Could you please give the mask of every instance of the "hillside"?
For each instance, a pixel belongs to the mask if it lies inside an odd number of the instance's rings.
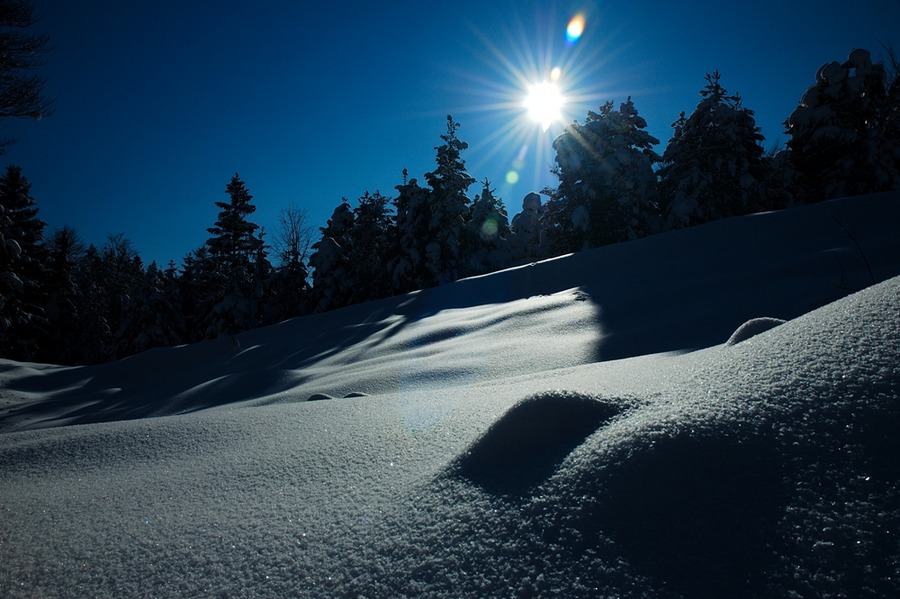
[[[644,596],[648,597],[887,596],[900,594],[900,436],[900,234],[900,194],[891,193],[738,218],[538,263],[417,293],[294,320],[227,339],[150,351],[104,366],[71,368],[0,361],[0,595],[7,597],[215,596],[220,597],[431,597]]]

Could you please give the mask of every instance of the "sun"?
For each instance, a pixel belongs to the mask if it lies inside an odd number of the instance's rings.
[[[562,110],[565,100],[557,84],[553,81],[545,81],[539,84],[530,85],[525,100],[525,106],[531,119],[541,125],[545,133],[553,122],[562,120]]]

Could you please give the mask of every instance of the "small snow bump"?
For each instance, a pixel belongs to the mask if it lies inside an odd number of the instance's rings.
[[[335,398],[330,395],[322,393],[313,393],[306,401],[315,401],[330,400]]]
[[[786,322],[782,319],[769,317],[762,317],[749,320],[740,326],[730,337],[725,344],[727,348],[734,345]]]

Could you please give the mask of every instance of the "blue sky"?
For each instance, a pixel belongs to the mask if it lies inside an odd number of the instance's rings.
[[[253,220],[273,232],[280,209],[292,204],[307,210],[312,225],[321,227],[344,196],[353,202],[367,190],[393,195],[404,167],[417,179],[431,169],[448,113],[461,123],[460,135],[470,146],[464,156],[470,174],[480,181],[488,178],[513,215],[528,192],[554,184],[550,144],[563,126],[557,122],[546,132],[526,118],[523,100],[527,83],[549,78],[552,67],[561,68],[559,84],[569,101],[562,110],[566,121],[579,120],[608,99],[618,103],[630,95],[664,149],[679,111],[692,112],[706,73],[719,69],[726,89],[742,94],[746,106],[754,110],[769,146],[786,141],[781,127],[823,62],[843,61],[851,49],[863,46],[881,58],[883,42],[900,50],[900,0],[864,0],[850,4],[808,0],[756,3],[507,1],[460,0],[456,2],[304,3],[286,0],[200,1],[34,0],[42,20],[35,30],[50,35],[52,49],[41,72],[56,113],[40,121],[3,122],[1,134],[18,138],[1,163],[21,165],[50,230],[71,224],[87,242],[102,244],[108,233],[125,233],[146,262],[177,262],[206,240],[230,176],[239,171],[258,207]],[[565,39],[566,24],[578,13],[585,17],[585,33],[573,45]],[[514,185],[506,181],[512,169],[520,176]]]

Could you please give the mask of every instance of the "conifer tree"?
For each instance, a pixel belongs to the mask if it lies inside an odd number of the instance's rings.
[[[889,80],[883,63],[872,63],[871,54],[865,49],[854,49],[843,63],[833,62],[823,65],[816,75],[816,82],[805,92],[798,107],[785,122],[791,161],[797,175],[798,195],[800,200],[809,203],[837,197],[900,189],[900,82]]]
[[[0,356],[18,359],[34,359],[38,352],[39,341],[44,333],[46,322],[44,309],[46,302],[46,253],[43,244],[43,234],[46,224],[38,218],[37,204],[30,194],[30,184],[17,166],[9,166],[0,180]]]
[[[109,323],[110,305],[110,296],[106,284],[107,269],[101,251],[92,243],[87,249],[79,262],[77,270],[77,285],[80,291],[78,307],[79,318],[76,335],[71,341],[78,353],[77,364],[95,364],[107,361],[114,355],[113,327]]]
[[[84,246],[75,229],[66,225],[50,234],[46,244],[48,260],[48,276],[47,281],[48,299],[46,313],[48,324],[46,334],[42,340],[42,345],[39,360],[56,364],[77,364],[80,359],[80,351],[74,342],[78,336],[78,326],[81,321],[79,307],[81,303],[81,291],[77,281],[77,270],[85,250]]]
[[[652,167],[660,159],[652,147],[660,142],[645,131],[647,125],[630,98],[614,111],[612,101],[602,105],[598,114],[590,110],[584,123],[571,123],[553,143],[556,154],[556,166],[553,170],[560,182],[557,190],[553,191],[547,207],[547,236],[553,253],[563,253],[637,238],[655,231],[658,211],[656,196],[656,179]]]
[[[34,69],[42,64],[42,57],[47,51],[49,40],[47,36],[27,32],[36,22],[33,3],[27,0],[1,0],[0,5],[0,75],[0,118],[8,117],[31,118],[38,120],[50,114],[52,101],[46,98],[43,93],[44,80],[34,73]],[[0,145],[0,156],[4,153],[11,140],[1,140]]]
[[[386,266],[391,260],[391,239],[393,235],[393,226],[389,206],[390,199],[377,191],[371,194],[367,191],[359,198],[357,207],[353,211],[353,221],[350,233],[350,245],[348,253],[349,264],[354,285],[351,289],[349,302],[358,303],[390,296],[391,288]]]
[[[315,310],[325,311],[348,305],[352,291],[352,287],[355,283],[351,278],[352,270],[349,253],[352,240],[351,236],[354,219],[353,212],[345,198],[334,211],[326,226],[321,229],[321,239],[313,245],[313,252],[309,261],[312,268],[313,291],[315,300]]]
[[[393,293],[398,294],[424,288],[434,284],[432,275],[426,264],[426,247],[430,242],[431,204],[431,191],[420,186],[416,178],[407,179],[407,172],[404,168],[402,184],[396,186],[398,193],[394,200],[396,231],[396,244],[391,253],[392,257],[388,266]]]
[[[545,223],[543,219],[545,209],[539,194],[532,192],[523,197],[522,210],[513,217],[511,228],[512,236],[510,240],[511,250],[511,265],[531,262],[543,258],[545,249],[543,241]]]
[[[763,137],[751,111],[743,106],[739,94],[730,95],[720,82],[720,72],[705,75],[707,84],[700,92],[701,100],[689,118],[682,113],[673,125],[674,133],[663,155],[663,167],[658,170],[660,202],[667,228],[681,228],[720,219],[778,207],[774,191],[768,185],[770,168],[761,145]]]
[[[467,172],[461,154],[468,147],[467,143],[459,139],[457,132],[460,126],[449,114],[447,120],[447,132],[440,137],[445,142],[436,148],[436,169],[424,175],[431,189],[431,217],[428,228],[428,243],[425,248],[425,263],[431,279],[430,285],[452,282],[464,274],[466,257],[465,250],[472,245],[467,236],[466,220],[470,210],[470,201],[466,194],[468,187],[476,181]]]
[[[266,256],[264,240],[256,234],[259,226],[247,219],[257,209],[252,203],[252,196],[237,172],[226,187],[229,202],[215,202],[220,211],[214,226],[207,229],[212,237],[206,241],[213,294],[204,302],[209,309],[206,332],[206,337],[215,337],[222,334],[232,334],[258,326],[260,309],[259,300],[260,283],[258,279],[260,262]]]
[[[127,299],[127,318],[120,324],[116,336],[116,356],[120,358],[135,354],[151,348],[178,345],[184,337],[184,321],[174,300],[177,296],[171,287],[173,283],[153,261],[147,269],[139,289]]]
[[[466,239],[473,243],[473,247],[465,249],[468,261],[465,275],[477,275],[495,271],[507,267],[511,260],[509,250],[510,226],[505,206],[502,200],[496,197],[488,179],[484,179],[482,192],[476,195],[471,207],[471,213],[467,224],[468,228]]]

